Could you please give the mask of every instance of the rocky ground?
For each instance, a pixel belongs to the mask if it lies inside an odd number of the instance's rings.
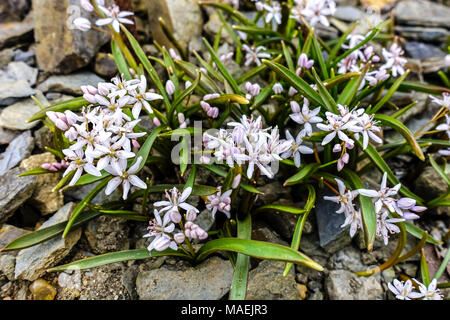
[[[18,174],[56,160],[45,148],[53,141],[49,130],[39,122],[25,123],[39,108],[30,97],[34,94],[45,106],[81,94],[80,85],[96,84],[115,75],[117,70],[108,53],[110,49],[107,37],[93,31],[85,33],[69,29],[66,23],[75,10],[78,0],[49,0],[45,1],[9,0],[0,2],[0,249],[23,234],[65,221],[76,203],[88,193],[92,186],[69,190],[63,194],[50,191],[59,180],[58,173],[18,178]],[[0,299],[226,299],[232,280],[232,266],[225,256],[217,255],[194,267],[176,258],[163,257],[114,264],[83,271],[45,273],[49,267],[98,254],[148,246],[144,238],[146,224],[102,216],[71,232],[65,239],[56,238],[17,252],[0,253]],[[341,227],[343,217],[331,212],[325,202],[319,201],[305,227],[300,249],[326,268],[322,273],[298,266],[283,278],[283,263],[251,260],[247,299],[392,299],[386,284],[400,273],[419,278],[419,254],[370,278],[359,277],[352,273],[385,262],[394,250],[397,242],[393,239],[388,246],[377,242],[373,252],[367,253],[359,236],[352,240]],[[396,34],[401,36],[413,78],[432,82],[436,80],[435,72],[444,67],[445,45],[450,33],[450,1],[401,0],[391,2],[381,14],[386,17],[394,9]],[[164,21],[171,21],[175,35],[186,49],[204,51],[201,36],[211,37],[219,31],[220,21],[216,11],[202,9],[192,0],[135,0],[136,31],[147,53],[158,52],[151,42],[153,38],[163,45],[167,43],[157,22],[162,2],[166,2],[168,11],[163,12]],[[445,182],[431,167],[426,167],[407,155],[390,161],[395,173],[412,189],[428,200],[447,190]],[[261,213],[254,222],[253,239],[289,245],[297,219],[289,214]],[[415,130],[429,120],[435,111],[426,94],[399,94],[393,98],[398,106],[405,106],[415,100],[420,102],[412,111],[403,115],[402,123]],[[448,231],[448,207],[429,212],[417,223],[440,241]],[[280,182],[272,181],[260,189],[267,195],[258,201],[302,206],[291,188],[282,188]],[[357,1],[341,0],[335,17],[346,23],[367,17]],[[446,249],[426,245],[426,251],[432,274]],[[339,31],[333,27],[317,30],[325,38],[335,37]],[[214,225],[205,211],[201,225],[206,231]],[[369,183],[381,181],[378,172],[372,172],[365,177]],[[214,183],[214,176],[201,171],[201,180]],[[225,31],[223,37],[225,41],[220,50],[226,51],[231,41]],[[415,246],[418,240],[408,237],[407,250]],[[395,138],[394,132],[385,132],[388,141]],[[238,67],[229,65],[233,73],[243,72]],[[105,195],[99,195],[93,202],[103,202]],[[449,282],[449,274],[443,274],[441,282]]]

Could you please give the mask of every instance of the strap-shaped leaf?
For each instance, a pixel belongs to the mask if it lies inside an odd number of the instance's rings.
[[[228,13],[228,14],[236,20],[246,25],[251,26],[256,24],[254,23],[250,20],[243,14],[239,11],[229,5],[222,3],[218,2],[202,1],[198,1],[198,5],[209,6],[214,7]]]
[[[413,223],[406,221],[405,223],[404,221],[405,227],[407,232],[413,236],[418,239],[421,239],[424,235],[425,231],[414,225]],[[430,235],[428,235],[427,238],[427,242],[436,245],[441,245],[443,242],[437,240]]]
[[[324,103],[325,108],[329,111],[336,113],[338,113],[338,110],[336,102],[328,91],[328,90],[324,85],[320,79],[314,67],[311,69],[320,95]]]
[[[255,210],[255,212],[268,211],[272,211],[285,213],[296,214],[302,214],[306,212],[307,210],[303,208],[299,208],[290,206],[280,205],[275,204],[271,204],[269,205],[265,205],[260,207]]]
[[[116,41],[113,38],[111,41],[111,47],[114,60],[119,71],[124,77],[127,81],[132,79],[132,77],[130,73],[128,65],[122,52]]]
[[[373,114],[378,112],[380,108],[384,106],[398,89],[401,84],[405,79],[409,73],[408,69],[404,74],[395,81],[390,87],[388,91],[378,103],[372,108],[368,111],[369,114]]]
[[[46,271],[53,272],[67,270],[79,270],[88,269],[113,263],[132,260],[140,260],[149,258],[153,257],[164,256],[178,256],[188,258],[188,256],[180,250],[176,251],[169,249],[162,251],[152,250],[151,255],[147,249],[136,249],[134,250],[128,250],[104,254],[79,260],[71,263],[55,267]]]
[[[300,183],[305,179],[315,172],[318,168],[319,165],[316,163],[310,163],[300,169],[300,171],[296,173],[296,174],[289,178],[284,182],[284,186],[289,186],[294,185]]]
[[[293,87],[307,98],[311,102],[313,102],[318,105],[322,105],[323,102],[319,94],[312,88],[310,86],[307,82],[302,79],[285,67],[280,64],[264,59],[261,61],[265,64],[279,75],[289,82]]]
[[[411,147],[414,152],[420,160],[424,161],[425,157],[421,148],[416,140],[414,136],[410,131],[404,124],[397,120],[387,115],[382,114],[378,114],[373,118],[380,121],[384,124],[392,128],[398,132],[407,140]]]
[[[207,258],[211,254],[218,251],[229,251],[239,253],[256,258],[266,260],[272,260],[290,262],[297,264],[304,265],[318,271],[323,271],[323,267],[302,253],[292,249],[292,248],[277,244],[260,241],[235,238],[223,238],[210,241],[203,246],[197,253],[197,260],[201,261]]]
[[[432,156],[433,155],[429,155],[429,159],[432,166],[435,170],[444,180],[447,184],[449,187],[450,185],[450,179],[447,175],[442,169],[436,162]]]
[[[159,126],[154,129],[150,135],[149,135],[144,143],[139,150],[136,156],[135,160],[132,165],[136,162],[139,157],[143,157],[139,167],[138,172],[143,168],[151,152],[153,144],[156,139],[161,131],[162,131],[164,127],[163,126]]]
[[[67,110],[78,110],[85,106],[89,105],[90,103],[80,96],[79,98],[75,98],[71,99],[51,105],[35,113],[31,118],[27,120],[27,123],[42,119],[46,117],[46,112],[50,111],[59,112],[63,112]]]

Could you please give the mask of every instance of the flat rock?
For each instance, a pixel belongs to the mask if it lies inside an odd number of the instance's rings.
[[[80,87],[84,85],[91,85],[97,87],[99,82],[104,82],[104,79],[100,78],[96,74],[89,72],[81,72],[68,75],[51,76],[45,81],[38,86],[38,89],[44,92],[56,92],[69,94],[74,95],[82,95],[83,93]]]
[[[168,48],[173,46],[168,40],[164,34],[158,20],[161,16],[163,18],[167,26],[172,32],[183,48],[186,49],[191,41],[194,41],[199,39],[201,35],[203,26],[203,18],[200,6],[199,5],[196,0],[147,0],[147,4],[150,28],[152,32],[154,40]]]
[[[292,267],[290,274],[283,276],[283,274],[285,263],[272,261],[262,261],[256,268],[249,273],[246,300],[301,300],[301,294],[299,286],[295,280],[295,274]]]
[[[320,194],[316,203],[315,210],[320,242],[320,246],[330,253],[334,252],[346,246],[351,242],[351,238],[348,233],[348,228],[341,228],[341,226],[345,220],[345,215],[336,213],[339,208],[339,204],[322,199],[326,195],[332,196],[335,195],[330,193],[328,194]]]
[[[394,29],[396,34],[397,34],[408,39],[423,41],[428,42],[444,42],[449,37],[450,33],[446,28],[431,27],[409,26],[395,26]]]
[[[447,186],[444,180],[436,171],[432,166],[426,166],[423,170],[419,177],[416,180],[414,184],[416,193],[424,197],[424,199],[429,200],[433,199],[441,195],[447,190]]]
[[[21,134],[12,140],[8,147],[6,149],[0,156],[0,176],[6,172],[10,169],[14,167],[30,155],[32,150],[34,146],[34,139],[31,135],[31,131],[26,131]]]
[[[8,144],[16,137],[21,133],[17,131],[13,131],[8,129],[4,129],[4,128],[0,126],[0,145]]]
[[[28,130],[36,126],[40,121],[27,122],[35,113],[41,110],[40,108],[33,99],[28,99],[21,101],[2,109],[0,116],[0,126],[12,130]],[[48,106],[49,104],[47,100],[40,90],[36,90],[36,94],[35,96],[44,106]]]
[[[353,6],[338,6],[334,15],[334,19],[335,18],[345,21],[355,21],[360,20],[363,16],[363,12],[359,9]]]
[[[380,283],[380,277],[379,275],[368,277],[360,277],[349,271],[345,270],[332,270],[329,274],[325,282],[325,287],[330,300],[383,300],[384,296],[383,289]]]
[[[4,247],[16,239],[26,234],[30,233],[30,231],[13,226],[12,225],[4,224],[0,229],[0,249]]]
[[[33,34],[34,23],[33,22],[32,15],[30,14],[21,22],[12,22],[0,23],[0,49],[11,46],[24,41],[31,41]]]
[[[0,71],[0,81],[5,81],[26,80],[31,86],[35,84],[37,79],[38,73],[38,69],[31,67],[22,61],[14,61],[10,62],[4,70]]]
[[[331,257],[329,261],[330,269],[343,269],[348,270],[353,272],[357,272],[362,271],[368,268],[362,263],[361,258],[361,251],[352,246],[348,246],[340,250],[335,253]]]
[[[21,250],[17,256],[15,270],[15,278],[33,281],[35,280],[45,273],[47,269],[55,265],[65,257],[80,238],[81,234],[81,229],[71,231],[64,239],[60,236],[51,239],[32,247]],[[41,226],[38,230],[66,221],[70,216],[76,205],[75,203],[70,202],[63,207]]]
[[[34,206],[38,208],[42,215],[46,215],[55,212],[64,205],[64,198],[62,193],[58,192],[52,192],[53,187],[59,182],[60,178],[59,173],[49,173],[49,174],[36,175],[37,185],[30,200],[32,200]],[[52,163],[57,161],[55,157],[52,153],[47,152],[42,154],[33,155],[21,162],[20,167],[27,171],[39,168],[45,163]]]
[[[395,12],[395,18],[398,24],[413,25],[425,26],[450,27],[450,21],[448,18],[450,15],[450,8],[446,6],[425,0],[403,0],[396,5]]]
[[[28,81],[22,79],[20,80],[14,80],[10,81],[0,82],[0,106],[10,105],[17,101],[21,98],[26,98],[37,93],[32,89]]]
[[[32,176],[19,177],[17,176],[25,170],[19,168],[15,168],[8,171],[0,176],[0,224],[3,223],[11,217],[17,208],[23,204],[26,200],[30,198],[36,185],[36,178]]]
[[[79,0],[69,0],[65,1],[55,0],[33,0],[32,3],[35,26],[34,34],[36,42],[36,54],[39,68],[50,73],[59,73],[68,74],[87,65],[95,56],[101,46],[109,40],[109,36],[101,32],[90,30],[86,32],[76,29],[73,25],[74,18],[77,17],[71,8],[78,9],[82,16],[93,22],[95,21],[95,14],[87,12],[79,7]]]
[[[196,267],[184,267],[178,270],[172,270],[164,266],[158,269],[140,272],[136,280],[136,289],[140,300],[220,300],[229,290],[232,282],[233,272],[233,268],[230,262],[216,257],[212,257]]]
[[[108,79],[114,76],[118,71],[117,66],[113,59],[109,54],[101,52],[96,55],[94,69],[95,73],[102,77],[106,79]]]
[[[427,44],[421,42],[411,41],[412,42],[407,42],[403,44],[403,48],[408,56],[415,59],[426,59],[438,57],[445,57],[446,53],[439,48],[433,45]]]

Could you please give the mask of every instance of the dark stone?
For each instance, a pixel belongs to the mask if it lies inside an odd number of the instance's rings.
[[[437,47],[432,45],[419,42],[411,41],[412,42],[407,42],[403,44],[404,49],[407,55],[415,59],[425,59],[437,57],[445,57],[446,55],[441,49]]]

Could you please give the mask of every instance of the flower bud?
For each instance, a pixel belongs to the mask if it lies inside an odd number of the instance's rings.
[[[236,189],[239,185],[241,180],[241,174],[239,174],[235,176],[233,180],[232,185],[231,184],[232,189]]]
[[[193,210],[189,210],[186,214],[186,220],[191,222],[195,221],[195,220],[197,217],[197,213]]]
[[[169,247],[171,240],[170,238],[166,236],[163,236],[153,241],[154,249],[157,251],[163,251]]]
[[[289,96],[295,96],[293,95],[297,94],[298,91],[294,88],[292,87],[290,87],[288,93]]]
[[[166,83],[166,84],[165,88],[168,95],[173,95],[175,91],[175,87],[174,83],[170,80],[169,79]]]
[[[184,234],[180,232],[180,233],[175,234],[174,236],[174,240],[178,243],[180,244],[184,242],[185,240],[185,236]]]
[[[75,27],[78,29],[82,31],[87,31],[91,29],[91,24],[89,20],[85,18],[79,17],[80,18],[76,18],[73,22]]]
[[[335,153],[340,152],[341,152],[342,148],[340,144],[335,144],[332,151]]]
[[[282,85],[279,83],[277,83],[273,85],[272,90],[273,90],[275,94],[280,94],[284,91]]]
[[[344,168],[345,164],[343,160],[341,159],[339,159],[337,163],[337,167],[338,171],[340,171]]]
[[[80,4],[84,10],[89,11],[87,12],[92,12],[94,10],[94,6],[91,4],[90,0],[80,0]]]
[[[207,102],[203,101],[201,101],[200,104],[203,109],[206,112],[210,112],[208,111],[212,108],[211,107]]]
[[[154,118],[153,119],[153,124],[158,127],[158,126],[162,125],[161,124],[158,118],[156,117]]]
[[[295,101],[291,101],[290,103],[291,109],[293,113],[300,113],[300,108],[299,104]]]
[[[140,148],[140,144],[139,143],[136,139],[132,139],[132,142],[131,140],[133,147],[138,149]]]

